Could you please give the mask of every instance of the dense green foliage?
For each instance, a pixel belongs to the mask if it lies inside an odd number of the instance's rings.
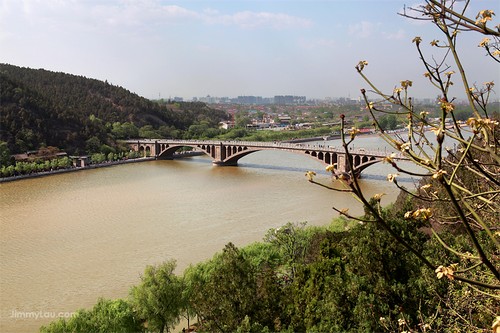
[[[132,288],[130,293],[132,306],[138,318],[148,323],[148,330],[152,330],[162,332],[166,329],[167,332],[178,323],[183,301],[182,295],[183,289],[182,281],[173,273],[176,266],[175,261],[170,261],[158,266],[148,266],[142,278],[141,284]]]
[[[10,161],[7,163],[0,166],[0,177],[7,177],[29,175],[45,172],[52,172],[57,170],[74,168],[71,158],[65,156],[65,157],[46,159],[35,159],[31,161],[19,161],[11,163]],[[133,159],[141,157],[139,152],[134,151],[115,153],[113,149],[108,154],[100,153],[95,153],[90,156],[90,162],[93,164],[98,164],[108,162],[113,162],[122,160]]]
[[[119,333],[142,332],[144,329],[141,322],[137,320],[130,304],[122,299],[113,300],[99,299],[96,305],[91,310],[80,310],[74,314],[71,318],[67,319],[63,318],[57,321],[52,322],[47,326],[41,327],[40,332],[45,333],[88,332],[86,333],[101,332],[114,332]]]
[[[42,146],[55,146],[71,153],[96,153],[101,145],[115,146],[116,139],[135,137],[179,137],[193,125],[205,123],[214,128],[221,120],[228,119],[225,112],[209,108],[203,103],[181,103],[162,105],[152,102],[125,89],[102,81],[79,76],[38,69],[23,68],[6,64],[0,64],[0,141],[6,142],[11,153],[18,153],[36,149]]]
[[[61,169],[69,168],[71,165],[71,161],[68,157],[60,158],[42,161],[24,162],[17,162],[8,166],[2,165],[0,169],[0,177],[8,177],[16,175],[25,175],[37,172],[46,172]]]

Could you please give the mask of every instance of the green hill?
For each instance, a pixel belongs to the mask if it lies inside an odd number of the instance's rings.
[[[0,141],[6,141],[12,154],[40,148],[42,146],[55,146],[72,153],[80,153],[89,152],[88,140],[102,144],[113,146],[117,139],[126,138],[132,134],[180,136],[192,125],[203,121],[211,126],[228,117],[225,112],[209,108],[203,103],[192,103],[160,104],[141,97],[121,87],[94,79],[58,72],[20,67],[7,64],[0,64]]]

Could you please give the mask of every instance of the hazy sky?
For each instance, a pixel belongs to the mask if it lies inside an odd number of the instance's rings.
[[[365,72],[383,88],[390,92],[402,80],[414,80],[413,95],[417,97],[433,97],[437,94],[423,77],[424,69],[411,41],[416,36],[421,36],[428,52],[436,50],[427,45],[432,39],[443,39],[434,26],[398,16],[404,6],[416,6],[419,2],[362,0],[220,0],[179,0],[175,1],[155,0],[0,0],[0,62],[21,66],[59,71],[108,81],[148,98],[219,96],[257,95],[266,97],[288,94],[317,98],[346,96],[358,97],[360,88],[367,87],[353,68],[361,59],[370,62]],[[483,57],[484,51],[477,47],[483,37],[464,33],[461,50],[473,84],[499,79],[499,66]],[[492,9],[500,15],[498,0],[473,0],[470,13],[474,16],[482,9]]]

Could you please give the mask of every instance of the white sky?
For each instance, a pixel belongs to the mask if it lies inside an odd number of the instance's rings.
[[[64,72],[109,81],[147,98],[222,96],[254,95],[268,97],[285,94],[304,95],[310,98],[339,97],[358,97],[360,88],[367,88],[354,69],[359,60],[366,60],[370,63],[365,72],[388,93],[402,80],[414,80],[412,94],[416,97],[434,97],[438,94],[423,77],[424,70],[412,41],[415,36],[421,36],[427,52],[437,51],[428,44],[432,39],[444,39],[433,26],[401,17],[396,13],[402,11],[404,5],[413,6],[418,3],[395,0],[183,0],[172,1],[150,0],[0,0],[0,62],[21,66]],[[466,68],[471,75],[471,83],[481,84],[487,81],[499,81],[499,66],[483,56],[485,52],[477,46],[483,37],[472,34],[463,34],[461,51]],[[472,0],[470,15],[474,17],[481,9],[492,9],[500,15],[498,0]],[[496,16],[492,26],[499,23]],[[450,62],[451,70],[457,70]]]

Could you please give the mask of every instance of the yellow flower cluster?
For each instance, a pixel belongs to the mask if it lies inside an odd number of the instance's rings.
[[[466,122],[466,124],[475,130],[479,130],[479,128],[483,127],[487,127],[491,129],[493,131],[495,127],[499,125],[498,121],[487,118],[469,118]]]
[[[387,194],[385,193],[379,193],[375,194],[372,198],[376,201],[380,202],[380,201],[382,197],[383,196]]]
[[[405,81],[401,81],[401,84],[402,88],[406,90],[407,88],[412,86],[412,81],[408,80],[403,80]]]
[[[441,100],[440,103],[441,109],[445,111],[447,113],[453,112],[455,108],[454,104],[450,102],[443,100]]]
[[[441,169],[437,171],[433,174],[432,178],[435,179],[440,180],[444,177],[445,176],[443,175],[448,173],[444,170]]]
[[[410,211],[406,212],[404,216],[406,219],[411,218],[425,220],[427,220],[433,216],[432,212],[430,208],[421,208],[411,212],[413,211]]]
[[[395,161],[393,160],[396,156],[396,154],[395,153],[391,153],[390,155],[385,157],[383,161],[385,164],[385,162],[393,164],[392,163]]]
[[[395,173],[397,174],[388,174],[387,176],[387,180],[390,182],[394,182],[394,181],[399,174]]]
[[[411,41],[414,43],[416,43],[417,46],[421,43],[422,39],[421,37],[417,36]]]
[[[358,72],[361,72],[364,68],[364,67],[368,65],[368,62],[364,60],[361,61],[360,60],[356,67],[356,70],[357,68]]]
[[[494,82],[492,81],[488,82],[486,82],[483,84],[487,87],[486,88],[487,91],[491,91],[492,90],[494,86]]]
[[[420,117],[424,119],[425,119],[428,114],[429,116],[429,112],[425,111],[421,111],[420,113]]]
[[[333,164],[328,165],[326,168],[325,168],[327,172],[331,172],[333,173],[337,164],[335,163]]]
[[[307,177],[309,181],[313,181],[314,180],[314,176],[316,176],[316,173],[313,171],[307,171],[305,175]]]
[[[453,280],[454,278],[454,271],[456,270],[457,264],[453,264],[448,267],[442,266],[442,265],[438,267],[435,271],[436,274],[438,279],[440,279],[445,276],[450,280]]]
[[[427,166],[431,166],[432,164],[431,160],[429,159],[423,159],[425,160],[421,161],[422,164]]]
[[[356,135],[361,131],[355,127],[352,127],[349,131],[349,132],[351,139],[354,139]]]
[[[479,46],[480,47],[484,47],[488,46],[488,45],[490,41],[490,39],[486,37],[479,43],[478,47]]]
[[[421,185],[420,189],[425,190],[426,190],[432,187],[432,184],[426,184],[422,186]]]
[[[344,172],[345,173],[340,173],[340,175],[338,175],[337,179],[343,180],[346,181],[350,181],[350,177],[349,174],[348,174]]]
[[[496,15],[495,14],[492,10],[481,10],[476,17],[476,24],[486,25],[486,22],[492,20],[492,16]]]
[[[411,147],[411,143],[410,142],[406,142],[400,145],[400,149],[402,152],[409,151]]]

